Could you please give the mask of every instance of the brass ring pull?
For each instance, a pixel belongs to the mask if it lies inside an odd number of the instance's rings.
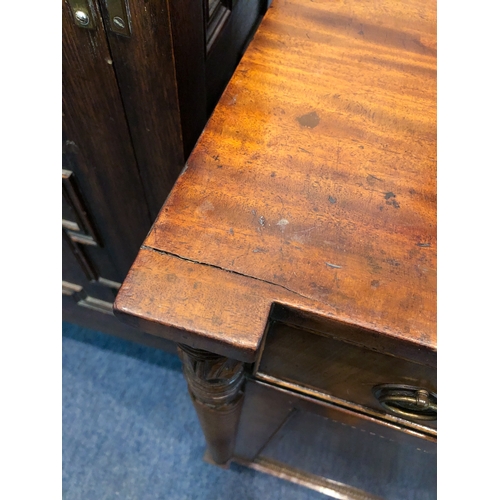
[[[433,393],[421,388],[411,386],[391,384],[386,384],[374,387],[373,391],[375,396],[383,408],[390,413],[400,417],[428,421],[437,420],[437,396]]]

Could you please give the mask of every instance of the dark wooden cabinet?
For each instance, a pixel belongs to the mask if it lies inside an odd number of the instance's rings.
[[[119,288],[158,212],[183,168],[186,160],[267,7],[267,3],[260,0],[247,0],[215,2],[208,0],[140,0],[115,2],[108,0],[62,1],[63,43],[63,160],[62,164],[63,202],[62,210],[63,228],[63,319],[108,332],[131,337],[143,335],[114,320],[112,304]],[[121,31],[115,20],[117,9],[124,9],[126,28]],[[140,339],[157,345],[159,341],[144,335]],[[78,22],[81,15],[91,18],[88,24]]]

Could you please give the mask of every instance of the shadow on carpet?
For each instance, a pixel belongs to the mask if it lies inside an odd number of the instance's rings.
[[[63,496],[65,500],[148,499],[189,500],[325,500],[326,496],[282,480],[233,464],[228,471],[206,464],[202,459],[205,448],[203,436],[182,375],[181,364],[177,356],[63,322],[63,417],[63,455],[62,474]]]

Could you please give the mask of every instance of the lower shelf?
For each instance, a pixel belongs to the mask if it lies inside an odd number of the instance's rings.
[[[264,457],[255,459],[252,463],[236,457],[233,461],[239,464],[264,473],[280,478],[316,491],[334,499],[341,500],[380,500],[383,498],[366,493],[366,492],[332,480],[296,469],[280,462],[269,459]]]

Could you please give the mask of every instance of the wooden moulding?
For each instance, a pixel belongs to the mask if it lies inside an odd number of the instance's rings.
[[[320,303],[307,299],[275,285],[220,269],[186,260],[143,247],[120,291],[114,305],[114,313],[123,321],[147,333],[244,362],[251,363],[257,360],[270,320],[274,319],[326,334],[334,330],[340,337],[378,351],[391,353],[409,360],[434,366],[436,362],[436,352],[431,346],[419,345],[402,338],[381,333],[371,329],[369,324],[353,324],[339,311],[334,311]]]

